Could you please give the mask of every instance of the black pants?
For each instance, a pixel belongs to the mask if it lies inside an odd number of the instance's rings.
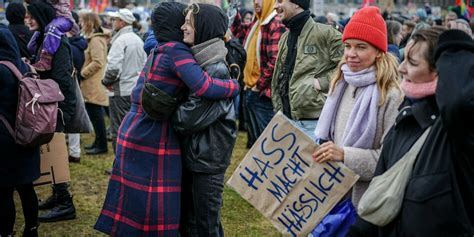
[[[24,216],[25,220],[25,229],[31,229],[37,225],[38,213],[38,200],[32,183],[11,187],[0,187],[0,236],[7,236],[13,233],[13,231],[16,215],[15,205],[13,197],[14,192],[15,188],[19,194],[21,201]]]
[[[219,237],[224,236],[221,219],[222,194],[224,186],[224,174],[211,174],[199,173],[183,170],[182,189],[182,199],[180,231],[180,236],[185,237],[189,236],[210,237]]]
[[[95,133],[95,139],[93,145],[95,147],[101,149],[105,149],[107,148],[107,144],[106,129],[104,117],[104,111],[102,106],[89,103],[85,103],[86,109],[92,123]]]

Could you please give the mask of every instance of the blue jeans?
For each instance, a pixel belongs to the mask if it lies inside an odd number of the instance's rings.
[[[268,124],[274,115],[273,107],[271,99],[265,96],[260,96],[258,92],[247,90],[245,98],[245,109],[246,109],[249,121],[247,121],[249,132],[257,139],[261,134]]]
[[[221,218],[222,195],[224,187],[224,174],[210,174],[193,172],[185,169],[183,171],[182,186],[181,205],[180,237],[196,237],[200,236],[219,237],[224,236]]]
[[[291,120],[293,124],[297,127],[304,133],[310,137],[312,141],[316,141],[316,137],[314,133],[318,122],[318,120],[314,119],[316,120]]]

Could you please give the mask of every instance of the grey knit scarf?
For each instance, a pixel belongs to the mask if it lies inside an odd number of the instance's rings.
[[[210,64],[220,61],[225,61],[227,53],[227,49],[223,40],[218,38],[214,38],[192,47],[191,47],[194,57],[201,67],[205,67]]]

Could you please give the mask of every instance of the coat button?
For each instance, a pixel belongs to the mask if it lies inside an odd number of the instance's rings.
[[[436,115],[431,115],[431,119],[434,120],[436,119]]]

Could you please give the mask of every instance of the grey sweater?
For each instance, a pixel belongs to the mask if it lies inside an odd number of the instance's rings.
[[[397,115],[398,108],[402,100],[402,92],[392,87],[387,93],[385,103],[378,108],[376,134],[373,142],[372,149],[363,149],[355,147],[343,147],[344,151],[344,164],[353,171],[360,176],[359,180],[354,186],[352,190],[352,202],[356,208],[361,197],[367,188],[373,176],[379,157],[383,139],[393,124]],[[344,132],[349,116],[354,105],[358,94],[362,90],[357,90],[357,88],[350,85],[348,85],[343,95],[340,105],[337,110],[334,134],[335,144],[341,146]]]

